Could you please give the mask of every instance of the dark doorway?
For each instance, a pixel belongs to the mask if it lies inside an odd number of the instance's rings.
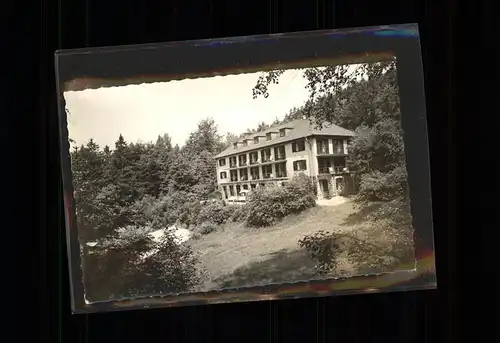
[[[323,179],[321,180],[320,181],[321,189],[323,197],[323,198],[328,199],[330,199],[330,195],[329,184],[327,180]]]
[[[337,194],[340,195],[345,195],[345,182],[343,178],[338,178],[334,181],[336,181],[336,186]]]

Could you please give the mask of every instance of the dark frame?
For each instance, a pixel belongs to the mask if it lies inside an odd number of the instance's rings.
[[[83,313],[148,308],[307,297],[362,293],[430,289],[437,288],[435,268],[427,129],[422,64],[418,28],[416,24],[401,25],[241,37],[225,39],[203,40],[173,43],[101,48],[78,49],[57,51],[55,55],[61,148],[61,164],[62,168],[67,240],[71,279],[72,309],[73,313]],[[397,68],[409,184],[412,203],[413,224],[415,231],[416,270],[341,279],[304,282],[173,296],[140,298],[87,304],[84,298],[80,252],[75,216],[65,105],[63,91],[163,81],[287,68],[300,68],[325,65],[370,62],[384,60],[396,56]]]

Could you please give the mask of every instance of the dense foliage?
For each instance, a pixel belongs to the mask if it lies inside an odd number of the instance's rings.
[[[158,294],[187,291],[195,288],[204,280],[199,271],[197,258],[187,246],[176,244],[174,237],[168,232],[159,243],[154,241],[151,232],[177,225],[197,225],[202,208],[200,202],[212,198],[216,188],[215,165],[212,157],[225,148],[224,143],[213,120],[208,119],[199,123],[198,130],[192,133],[183,147],[172,146],[169,135],[160,136],[155,143],[126,143],[124,136],[119,136],[112,151],[108,146],[101,149],[92,139],[85,145],[73,149],[71,157],[78,230],[83,251],[83,266],[86,296],[91,302],[143,294]]]
[[[393,241],[383,249],[378,246],[375,250],[364,237],[351,238],[355,244],[351,244],[349,256],[370,266],[383,266],[378,256],[382,254],[393,256],[396,264],[413,258],[413,248],[410,203],[408,188],[396,69],[396,62],[392,60],[378,63],[365,64],[355,67],[346,65],[307,69],[304,73],[310,95],[309,99],[304,106],[296,110],[296,115],[301,115],[311,119],[320,127],[326,123],[332,123],[354,131],[356,136],[349,145],[348,163],[350,170],[354,171],[358,193],[355,198],[360,211],[371,209],[366,217],[373,222],[374,232],[384,231]],[[268,85],[279,82],[279,78],[283,71],[274,71],[261,76],[253,90],[254,98],[261,96],[268,97]],[[316,237],[317,245],[313,248],[314,237],[303,242],[312,252],[328,245],[328,249],[336,244],[325,245],[326,236]],[[318,256],[328,256],[314,252]]]
[[[303,173],[293,177],[289,182],[282,186],[271,186],[258,189],[249,194],[248,200],[246,205],[247,215],[246,221],[247,225],[254,227],[261,227],[270,226],[286,216],[299,213],[316,205],[316,198],[314,194],[314,186],[312,180]]]

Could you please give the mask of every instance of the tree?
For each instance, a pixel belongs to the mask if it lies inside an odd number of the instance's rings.
[[[207,197],[213,193],[216,189],[216,168],[214,160],[213,155],[206,151],[202,151],[195,157],[189,165],[190,167],[190,175],[196,182],[192,190],[196,194],[202,199]]]
[[[184,149],[195,153],[203,151],[206,151],[214,155],[220,152],[224,149],[224,145],[222,140],[222,136],[218,133],[218,128],[214,120],[210,118],[199,121],[197,130],[190,134],[188,139],[185,145]]]
[[[130,145],[125,141],[124,137],[120,134],[118,139],[115,143],[115,148],[110,160],[110,167],[108,170],[108,177],[111,182],[118,187],[120,195],[120,200],[119,204],[123,207],[126,207],[138,199],[139,195],[136,176],[137,168],[137,163],[140,157],[142,150],[141,144],[134,145]]]
[[[205,198],[215,191],[216,187],[216,170],[214,157],[225,148],[225,144],[214,120],[210,118],[200,121],[197,130],[191,134],[183,148],[177,156],[178,160],[175,165],[176,173],[175,177],[178,188],[181,183],[183,187],[179,189],[187,191],[189,190],[201,199]]]
[[[143,147],[143,151],[137,162],[137,184],[141,197],[147,195],[153,196],[155,198],[159,196],[161,191],[162,175],[163,167],[161,158],[164,155],[159,155],[154,145],[148,144]]]
[[[99,193],[105,182],[104,175],[105,157],[103,153],[99,151],[99,147],[92,139],[85,145],[74,149],[71,154],[71,160],[73,179],[74,196],[78,212],[77,221],[80,237],[84,239],[94,238],[98,222],[94,215],[99,210],[96,205],[95,201]]]

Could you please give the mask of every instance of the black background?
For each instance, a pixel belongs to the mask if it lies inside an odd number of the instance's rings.
[[[478,33],[469,33],[470,38],[459,32],[458,4],[444,1],[325,1],[257,1],[133,0],[111,1],[48,0],[36,3],[22,2],[2,5],[0,25],[2,72],[0,79],[0,114],[16,130],[3,126],[2,144],[7,154],[2,165],[3,194],[2,251],[2,290],[5,320],[15,320],[15,324],[5,324],[1,339],[28,342],[321,342],[437,342],[481,340],[488,325],[487,304],[479,297],[495,289],[492,277],[479,278],[481,270],[495,270],[479,260],[485,255],[469,252],[458,264],[455,252],[458,234],[465,228],[475,233],[473,245],[480,246],[482,221],[469,226],[457,221],[456,154],[455,126],[460,110],[475,115],[485,110],[483,99],[494,99],[493,87],[485,87],[485,81],[494,79],[492,73],[471,72],[475,82],[466,97],[458,89],[457,71],[472,69],[456,62],[472,51],[477,55],[485,39]],[[53,54],[56,49],[112,45],[133,44],[359,26],[405,23],[420,23],[425,76],[432,172],[438,280],[439,290],[332,298],[222,305],[75,316],[70,315],[67,266],[64,237],[57,235],[58,227],[63,225],[59,166],[56,162],[58,146]],[[471,310],[483,329],[475,329],[472,336],[465,336],[458,332],[466,326],[458,321],[458,303],[466,298],[457,298],[456,289],[466,285],[457,281],[455,273],[459,268],[469,271],[467,277],[473,279],[468,298],[485,308]],[[491,191],[491,187],[483,187],[462,213],[473,212]],[[493,173],[490,155],[474,151],[473,165],[489,166],[488,173]],[[495,211],[483,217],[488,228],[495,229]],[[480,104],[467,111],[463,102],[474,95]],[[477,132],[496,138],[482,127],[469,135],[477,138]],[[468,267],[469,261],[476,261],[473,268]]]

